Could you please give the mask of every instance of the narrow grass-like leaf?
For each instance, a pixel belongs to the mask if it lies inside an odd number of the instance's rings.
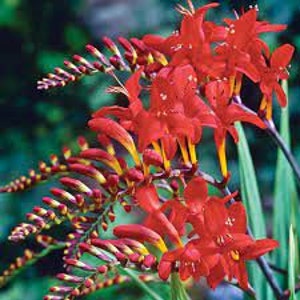
[[[278,240],[280,244],[280,248],[275,250],[273,254],[273,263],[277,266],[283,269],[288,269],[289,265],[289,258],[290,254],[289,249],[284,245],[287,245],[289,241],[289,228],[292,223],[293,229],[297,228],[298,199],[294,174],[288,162],[279,148],[278,150],[277,162],[276,169],[275,186],[273,212],[273,237]],[[288,148],[290,148],[290,138],[289,115],[288,108],[283,108],[281,112],[280,133]],[[277,276],[278,279],[283,287],[287,288],[287,278],[281,274]],[[288,91],[287,82],[283,80],[283,89],[288,97]],[[295,252],[295,263],[299,264],[298,253]]]
[[[296,284],[296,274],[295,270],[296,262],[296,244],[293,226],[291,223],[289,231],[289,258],[288,277],[288,286],[290,293],[290,295],[289,300],[296,300],[295,286]]]
[[[149,288],[147,284],[140,280],[136,273],[132,270],[128,268],[119,268],[121,272],[123,272],[126,274],[136,283],[137,287],[138,287],[144,291],[147,296],[148,294],[149,298],[150,298],[154,300],[163,300],[163,298],[153,290],[150,288]]]
[[[171,276],[171,299],[174,300],[191,300],[191,299],[187,293],[180,278],[178,273],[172,273]]]
[[[248,222],[255,238],[262,238],[266,236],[266,225],[261,202],[255,171],[249,147],[242,125],[240,123],[236,124],[239,135],[238,151],[241,189],[242,198],[247,210],[248,216]],[[256,264],[252,263],[248,265],[249,280],[257,294],[257,299],[273,299],[266,296],[270,295],[267,291],[269,288],[263,274],[262,273]]]
[[[242,126],[239,122],[236,126],[239,134],[238,153],[240,169],[241,184],[243,185],[242,193],[243,201],[246,207],[248,214],[248,221],[251,229],[255,238],[262,238],[266,236],[266,225],[261,202],[261,198],[259,192],[256,175],[250,151],[246,137]]]

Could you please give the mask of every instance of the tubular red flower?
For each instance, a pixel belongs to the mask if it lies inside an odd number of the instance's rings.
[[[129,225],[120,225],[114,228],[113,232],[115,236],[119,237],[120,238],[129,238],[134,239],[141,242],[147,242],[153,245],[158,248],[161,252],[166,252],[167,248],[161,236],[159,235],[154,231],[142,225],[136,224],[131,224]]]
[[[139,156],[136,149],[135,144],[132,138],[128,132],[116,122],[110,119],[102,118],[96,118],[89,121],[89,125],[91,129],[98,132],[102,132],[104,133],[111,138],[114,139],[124,146],[132,156],[136,164],[139,165],[140,161]]]

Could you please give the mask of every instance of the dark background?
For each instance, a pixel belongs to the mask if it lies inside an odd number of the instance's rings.
[[[129,0],[0,0],[0,7],[0,178],[0,186],[5,184],[16,177],[26,173],[27,169],[37,166],[38,161],[47,159],[51,153],[58,153],[63,145],[74,146],[77,135],[90,136],[86,124],[91,112],[103,105],[111,104],[115,101],[114,96],[103,93],[112,81],[103,75],[94,76],[63,88],[46,91],[37,91],[36,81],[55,67],[62,66],[63,60],[70,59],[73,54],[85,55],[84,44],[91,43],[101,48],[100,37],[106,35],[114,38],[122,35],[126,37],[141,36],[146,32],[168,34],[178,26],[179,16],[173,8],[177,2],[183,5],[185,1]],[[26,212],[30,211],[33,206],[39,204],[41,196],[47,193],[48,184],[43,184],[35,190],[16,195],[0,195],[0,272],[5,269],[15,256],[21,253],[22,248],[7,242],[7,236],[14,225],[24,220]],[[59,253],[30,268],[0,292],[0,299],[10,299],[41,299],[53,281],[49,277],[60,270]],[[289,25],[288,30],[279,34],[270,34],[265,37],[272,49],[282,43],[289,42],[300,48],[300,31],[299,27],[300,5],[298,0],[279,1],[273,0],[259,1],[260,18],[264,18],[273,23],[285,23]],[[259,132],[249,128],[248,134],[266,210],[270,210],[274,183],[274,170],[276,159],[276,147],[264,132]],[[297,51],[292,62],[290,88],[290,105],[293,151],[300,162],[300,125],[299,118],[300,110],[299,99],[300,93],[299,58]],[[213,173],[217,172],[214,146],[209,133],[201,145],[201,163],[204,170]],[[96,294],[92,299],[132,299],[133,294],[140,299],[146,299],[133,287],[127,286],[119,290],[115,288]],[[250,1],[221,1],[223,6],[210,12],[208,17],[220,21],[225,14],[233,17],[232,9],[238,10],[254,3]],[[238,187],[238,173],[235,148],[231,146],[229,150],[230,168],[233,174],[232,187]],[[275,106],[275,120],[278,124],[279,109]],[[195,6],[205,3],[194,0]],[[245,90],[244,95],[251,95],[251,91]],[[225,293],[221,288],[217,293]]]

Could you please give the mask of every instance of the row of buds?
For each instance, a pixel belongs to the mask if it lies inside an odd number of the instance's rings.
[[[20,178],[16,179],[0,189],[0,192],[4,192],[8,193],[22,191],[32,187],[37,184],[48,179],[50,177],[55,175],[59,173],[63,173],[69,171],[69,165],[68,161],[71,157],[72,153],[70,149],[65,146],[62,151],[63,156],[61,161],[56,155],[52,154],[50,157],[50,165],[43,161],[39,163],[39,172],[32,170],[29,171],[27,176],[21,176]],[[87,150],[89,146],[87,142],[84,137],[79,137],[77,141],[78,146],[81,151]]]
[[[46,209],[42,207],[36,206],[34,207],[32,212],[26,215],[27,219],[33,224],[27,223],[22,223],[13,229],[9,239],[13,241],[18,241],[24,239],[29,235],[38,233],[44,229],[48,229],[55,224],[59,224],[67,219],[71,220],[81,211],[85,212],[88,211],[98,211],[101,209],[103,201],[101,191],[97,189],[92,189],[80,180],[69,177],[64,177],[59,180],[64,186],[77,192],[73,194],[63,189],[57,188],[53,188],[49,191],[57,198],[47,197],[43,197],[43,203],[47,205],[50,209]],[[92,200],[88,203],[84,196],[88,196]]]
[[[114,285],[119,285],[125,283],[130,282],[131,278],[127,276],[117,274],[111,278],[104,280],[102,280],[89,288],[87,288],[83,290],[81,295],[87,295],[98,290],[99,290],[110,287]],[[144,282],[149,282],[157,280],[158,279],[149,274],[141,274],[140,276],[139,274],[139,279]]]
[[[150,254],[148,250],[143,244],[133,240],[128,239],[110,240],[103,240],[98,238],[96,239],[91,239],[91,244],[99,249],[101,249],[106,252],[110,253],[119,262],[123,265],[130,266],[134,267],[140,270],[156,269],[156,257]]]
[[[16,273],[17,273],[19,269],[23,268],[26,264],[34,258],[35,254],[34,252],[29,249],[26,249],[23,256],[19,257],[16,258],[15,262],[10,264],[8,268],[8,269],[5,270],[0,277],[0,287],[4,285],[7,281],[10,278]]]
[[[77,287],[68,286],[62,285],[64,286],[55,286],[50,288],[50,292],[57,294],[55,295],[48,295],[44,297],[44,300],[53,300],[68,299],[72,299],[78,296],[85,296],[89,294],[98,290],[110,287],[114,285],[119,285],[130,281],[130,277],[117,274],[110,278],[104,278],[100,280],[95,278],[96,279],[90,278],[86,279],[81,285]],[[61,278],[65,276],[65,275],[60,276]]]
[[[122,37],[118,39],[119,43],[123,49],[121,50],[112,40],[104,36],[103,41],[104,46],[109,50],[111,54],[108,58],[100,51],[95,47],[87,44],[86,49],[92,57],[97,60],[90,61],[78,55],[73,55],[73,62],[69,61],[63,61],[66,69],[58,68],[54,68],[54,73],[50,73],[44,78],[37,83],[38,89],[42,89],[46,90],[50,88],[58,87],[62,87],[81,78],[86,75],[91,75],[99,72],[104,73],[109,73],[115,70],[124,70],[132,72],[140,67],[144,67],[145,73],[149,78],[154,73],[158,72],[162,67],[168,63],[167,60],[163,54],[146,46],[141,40],[134,38],[130,39],[130,41]]]
[[[80,258],[83,252],[79,249],[78,245],[83,242],[88,241],[92,238],[98,238],[101,230],[106,231],[108,228],[108,219],[113,223],[115,219],[115,215],[113,211],[113,205],[111,204],[103,211],[99,215],[95,215],[95,217],[89,216],[90,217],[84,216],[79,216],[75,217],[71,220],[72,226],[75,230],[75,232],[68,234],[67,239],[67,247],[64,252],[64,260],[68,259],[73,257]]]
[[[65,265],[68,271],[75,269],[91,274],[87,276],[81,276],[64,273],[57,274],[57,278],[68,285],[53,286],[50,291],[56,295],[48,295],[43,299],[72,299],[77,296],[84,295],[96,290],[127,281],[127,277],[120,277],[118,276],[111,279],[103,280],[99,281],[98,277],[100,274],[106,276],[114,265],[120,263],[129,267],[137,268],[142,271],[143,270],[156,269],[157,267],[156,259],[143,244],[137,241],[128,239],[112,240],[102,240],[98,238],[92,238],[90,243],[80,243],[79,248],[83,253],[87,253],[101,260],[101,264],[99,266],[95,266],[77,259],[71,258],[65,259]],[[140,279],[146,281],[152,280],[145,276]]]

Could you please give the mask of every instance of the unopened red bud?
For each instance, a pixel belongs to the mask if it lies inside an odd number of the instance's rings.
[[[87,278],[84,282],[85,287],[88,288],[92,287],[95,283],[91,278]]]
[[[131,38],[130,41],[134,47],[135,48],[142,52],[145,52],[147,49],[143,41],[140,40],[136,38]]]
[[[144,180],[144,177],[143,173],[135,168],[132,168],[128,170],[126,174],[127,178],[131,181],[138,182],[140,182]]]
[[[136,253],[131,253],[133,254],[128,255],[129,260],[134,263],[139,263],[141,260],[142,256],[140,254]]]
[[[77,173],[90,177],[96,180],[101,184],[103,184],[107,181],[106,180],[102,173],[99,171],[94,167],[81,164],[73,164],[69,166],[70,170]]]
[[[65,205],[49,197],[43,197],[42,201],[46,204],[52,208],[56,209],[60,210],[59,211],[62,215],[66,215],[68,212],[68,207]]]
[[[34,223],[38,226],[43,228],[44,226],[45,228],[46,224],[43,218],[40,217],[32,213],[27,213],[26,216],[28,220]]]
[[[133,47],[132,46],[130,42],[126,39],[124,37],[120,37],[119,36],[118,41],[122,46],[125,50],[130,51],[131,51]]]
[[[53,295],[47,295],[42,299],[47,300],[61,300],[65,298],[63,296]]]
[[[41,207],[37,206],[36,205],[33,209],[33,212],[39,216],[43,217],[44,216],[47,214],[47,210]]]
[[[105,68],[104,65],[99,62],[93,62],[93,64],[94,68],[98,70],[100,72],[105,72]]]
[[[87,252],[100,259],[101,260],[109,262],[113,261],[111,259],[99,249],[96,247],[92,245],[85,243],[81,243],[80,242],[79,247],[83,252]]]
[[[131,52],[126,51],[124,54],[125,59],[127,60],[130,65],[135,65],[136,63],[136,55],[135,55]]]
[[[50,191],[54,196],[60,198],[60,199],[70,201],[72,203],[76,203],[76,200],[74,196],[70,193],[62,189],[56,188],[51,188]]]
[[[107,273],[108,269],[109,268],[105,265],[101,265],[103,266],[99,266],[97,269],[98,272],[103,274]]]
[[[79,194],[77,194],[76,196],[75,194],[76,203],[78,207],[82,207],[85,203],[85,200],[83,196]]]
[[[78,75],[81,75],[82,73],[77,66],[72,63],[73,62],[68,61],[64,61],[64,65],[69,69],[71,70]]]
[[[114,228],[113,232],[116,237],[121,238],[128,238],[135,239],[141,242],[147,242],[154,245],[155,246],[163,252],[167,252],[167,248],[164,242],[159,234],[152,230],[142,225],[136,224],[130,224],[126,225],[120,225]]]
[[[158,167],[162,165],[163,164],[163,160],[160,154],[158,154],[155,150],[149,149],[145,149],[145,150],[143,154],[143,160],[145,164],[150,165],[156,166]]]
[[[132,209],[131,205],[126,201],[125,200],[121,200],[120,203],[124,209],[126,211],[124,212],[130,213]]]
[[[98,134],[97,137],[97,139],[101,146],[105,147],[109,147],[107,146],[111,145],[111,142],[109,138],[106,134]]]
[[[71,291],[72,291],[73,288],[68,286],[54,286],[50,288],[50,291],[54,293],[67,293]]]
[[[64,185],[79,192],[86,194],[89,196],[93,195],[92,194],[92,190],[85,184],[81,181],[80,180],[68,177],[64,177],[60,179],[60,182]]]
[[[104,55],[95,47],[89,44],[87,45],[86,46],[86,50],[92,55],[103,63],[107,65],[108,63],[108,62]]]
[[[73,297],[77,297],[80,296],[81,293],[79,288],[74,288],[71,293],[71,294]]]
[[[108,229],[108,225],[107,222],[103,221],[102,220],[101,225],[102,229],[105,231],[109,230]]]
[[[113,175],[109,175],[107,179],[107,185],[111,187],[117,186],[119,182],[119,177],[118,175],[112,174]]]
[[[108,217],[111,222],[114,222],[116,217],[115,213],[112,211],[111,210],[108,214]]]
[[[84,73],[86,73],[84,72],[82,67],[87,68],[85,69],[93,71],[94,69],[94,68],[92,64],[82,57],[78,55],[74,55],[73,57],[74,61],[75,61],[81,64],[78,68],[80,68],[78,69]]]
[[[156,257],[154,255],[150,254],[148,255],[146,255],[143,261],[143,265],[147,268],[151,268],[156,262]]]
[[[77,276],[64,273],[58,273],[56,277],[60,280],[68,282],[75,283],[77,284],[82,282],[84,279],[84,278]]]
[[[178,191],[179,189],[179,185],[178,181],[174,179],[175,180],[172,180],[170,184],[171,188],[175,191]]]
[[[107,37],[103,37],[102,40],[106,47],[115,54],[119,55],[120,57],[120,53],[117,46],[116,45],[111,39]]]

